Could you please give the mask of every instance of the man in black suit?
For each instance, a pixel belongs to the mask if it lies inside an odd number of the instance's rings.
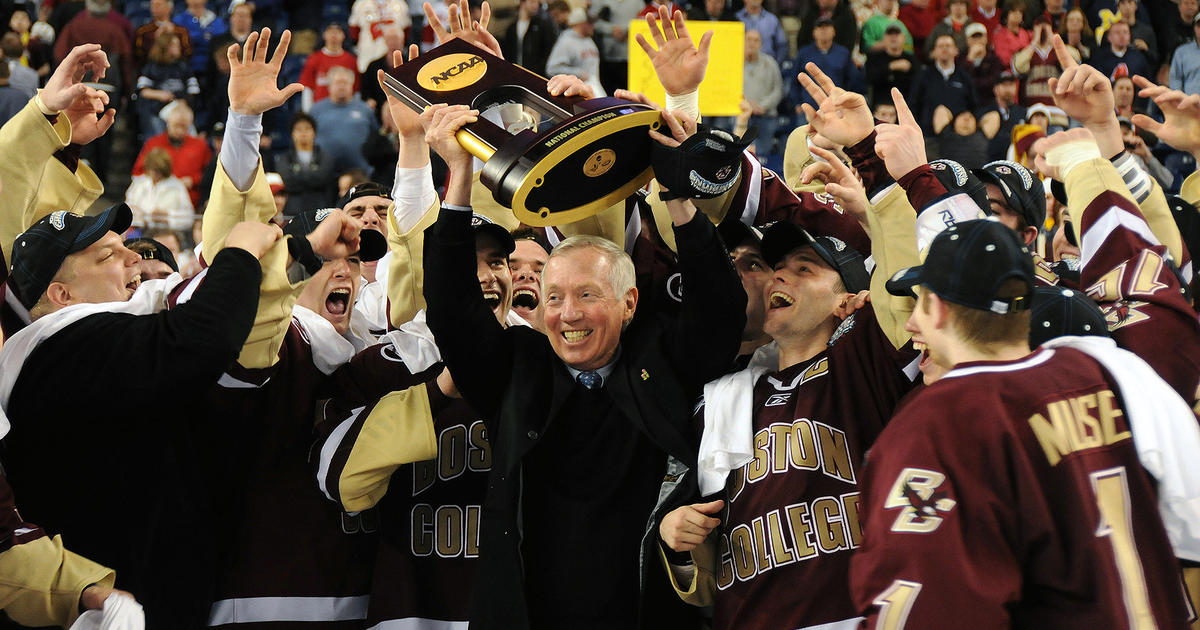
[[[550,19],[541,12],[541,0],[521,0],[518,6],[518,17],[506,30],[500,42],[504,58],[537,74],[545,76],[547,58],[557,39],[558,30]]]
[[[435,106],[422,115],[429,142],[451,166],[451,179],[438,221],[425,232],[425,292],[428,322],[459,392],[485,420],[494,458],[480,539],[481,563],[471,628],[695,628],[695,617],[671,591],[656,557],[650,556],[656,524],[650,521],[669,456],[694,464],[699,439],[688,419],[704,383],[724,373],[737,353],[745,320],[746,293],[713,226],[686,198],[667,201],[677,240],[684,298],[678,317],[669,321],[637,313],[634,264],[618,245],[594,237],[575,237],[562,242],[551,255],[542,273],[545,335],[524,327],[501,328],[488,308],[476,277],[470,217],[471,158],[454,140],[454,131],[478,114],[461,106]]]

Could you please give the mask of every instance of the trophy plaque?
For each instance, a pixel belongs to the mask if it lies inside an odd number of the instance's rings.
[[[400,67],[387,70],[383,87],[417,113],[436,103],[463,104],[481,112],[480,119],[461,128],[456,137],[460,144],[484,163],[480,178],[498,203],[513,210],[515,216],[528,225],[540,227],[565,224],[590,217],[634,193],[651,179],[649,129],[657,129],[662,124],[659,112],[650,106],[615,98],[554,97],[547,93],[547,79],[495,56],[461,39],[452,39]],[[500,125],[492,120],[492,112],[499,114]]]

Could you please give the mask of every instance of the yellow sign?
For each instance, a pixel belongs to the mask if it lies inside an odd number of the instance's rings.
[[[687,26],[693,41],[696,45],[704,33],[711,30],[713,34],[709,52],[709,62],[705,77],[700,87],[700,109],[703,116],[737,116],[743,92],[744,23],[738,22],[688,21]],[[630,23],[628,34],[629,57],[628,74],[629,90],[644,94],[655,103],[665,104],[665,91],[655,73],[652,63],[635,39],[639,33],[653,46],[654,41],[650,34],[649,27],[644,20],[635,20]]]
[[[597,177],[607,172],[612,167],[616,160],[616,155],[614,151],[610,149],[601,149],[589,156],[585,162],[583,169],[584,174],[589,177]]]
[[[417,75],[418,83],[426,89],[440,92],[457,90],[473,84],[480,80],[485,74],[487,70],[487,64],[482,58],[476,55],[467,53],[458,53],[443,56],[433,60],[421,68]]]

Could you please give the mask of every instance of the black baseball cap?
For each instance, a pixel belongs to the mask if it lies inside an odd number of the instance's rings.
[[[898,271],[886,284],[887,292],[899,296],[914,296],[913,287],[921,285],[936,293],[941,299],[967,307],[1003,314],[1029,309],[1033,291],[1034,268],[1031,255],[1014,231],[994,219],[962,221],[946,228],[931,242],[923,264]],[[1022,280],[1028,288],[1024,295],[1011,298],[997,297],[998,288],[1009,279]]]
[[[132,212],[126,204],[121,203],[110,207],[98,215],[84,216],[65,211],[56,211],[44,217],[35,223],[15,240],[12,256],[12,275],[10,280],[22,305],[31,310],[49,286],[68,256],[83,250],[99,240],[109,231],[119,235],[129,228],[132,222]]]
[[[839,239],[829,236],[813,236],[807,231],[788,221],[777,221],[765,227],[761,244],[764,260],[773,267],[785,259],[787,255],[798,248],[811,247],[821,259],[838,273],[847,292],[857,293],[869,289],[870,279],[862,254]]]
[[[669,147],[657,142],[651,143],[651,160],[655,177],[674,197],[703,199],[716,197],[727,192],[734,187],[741,170],[743,152],[757,137],[757,128],[752,128],[740,138],[725,131],[699,124],[697,132],[676,147]]]
[[[748,243],[761,250],[763,235],[762,231],[735,218],[724,221],[717,226],[717,230],[727,250],[731,251],[739,246]]]
[[[173,271],[178,272],[179,268],[177,263],[171,251],[162,243],[154,239],[146,237],[127,239],[124,243],[125,247],[137,252],[144,260],[158,260],[163,262],[169,266]],[[139,244],[144,244],[149,247],[138,247]]]
[[[979,178],[959,163],[948,159],[938,159],[928,163],[933,173],[950,195],[960,194],[967,194],[984,212],[989,206],[985,186]],[[918,214],[926,208],[918,208]]]
[[[359,198],[370,196],[376,196],[392,200],[391,190],[378,183],[368,181],[356,185],[350,188],[337,202],[337,207],[344,209],[346,205]]]
[[[325,209],[313,210],[302,212],[294,216],[283,230],[285,236],[303,238],[316,229],[321,221],[340,209],[326,208]],[[360,248],[357,256],[364,262],[370,262],[378,260],[384,256],[388,249],[386,238],[381,232],[373,229],[363,229],[360,233]]]
[[[982,182],[995,184],[1001,191],[1006,204],[1011,210],[1022,216],[1027,224],[1040,230],[1046,219],[1046,210],[1045,187],[1038,178],[1025,167],[1015,162],[1004,160],[999,160],[985,164],[982,168],[972,171]],[[984,212],[991,216],[990,202],[982,207]]]
[[[515,248],[515,241],[511,233],[506,229],[485,216],[479,214],[473,213],[471,219],[471,226],[476,238],[480,234],[488,235],[497,240],[506,255],[511,254]]]
[[[1036,347],[1053,338],[1064,336],[1109,336],[1106,319],[1099,306],[1082,292],[1061,287],[1036,287],[1032,298],[1030,335],[1029,342],[1031,347]]]

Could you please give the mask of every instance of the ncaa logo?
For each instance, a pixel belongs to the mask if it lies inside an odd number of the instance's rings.
[[[55,229],[60,231],[65,228],[65,223],[64,219],[67,214],[67,211],[54,211],[49,217],[49,222]]]
[[[468,53],[456,53],[440,57],[423,66],[417,75],[417,81],[425,89],[441,92],[457,90],[471,85],[479,81],[487,73],[487,64],[485,60],[477,55]]]

